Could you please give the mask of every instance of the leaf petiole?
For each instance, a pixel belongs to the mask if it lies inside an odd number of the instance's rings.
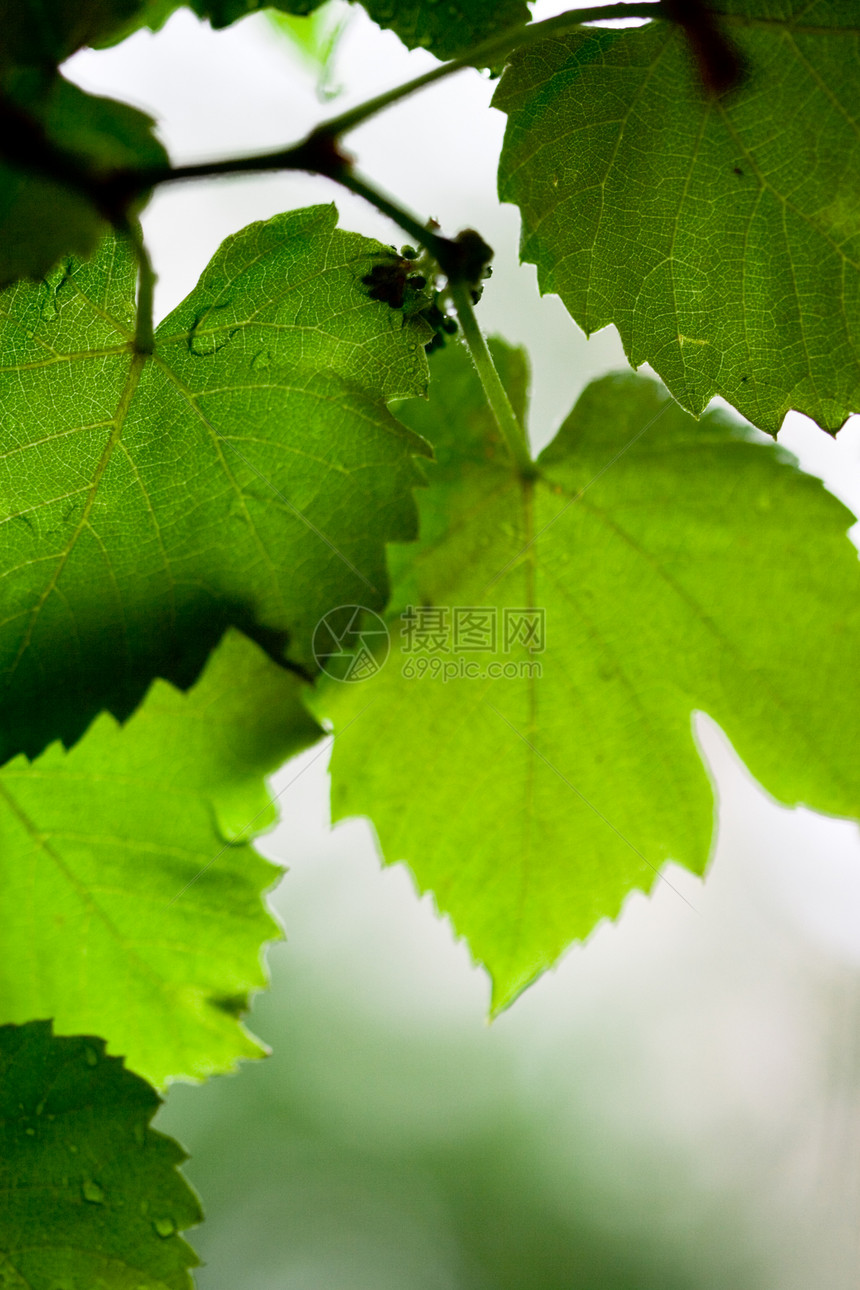
[[[465,283],[449,284],[448,293],[455,307],[462,332],[494,418],[522,478],[535,478],[537,471],[531,456],[524,428],[516,415],[498,373],[474,312],[470,286]]]
[[[156,275],[139,226],[136,222],[128,221],[121,228],[122,233],[126,236],[134,252],[138,267],[138,288],[136,311],[134,349],[137,354],[151,355],[154,349],[153,300]]]

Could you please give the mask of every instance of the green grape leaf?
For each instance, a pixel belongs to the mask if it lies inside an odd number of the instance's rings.
[[[525,0],[361,0],[362,5],[377,24],[392,29],[409,48],[424,47],[443,60],[467,54],[472,47],[511,27],[528,22],[530,16]]]
[[[250,848],[249,839],[274,822],[275,811],[261,778],[319,737],[319,730],[301,706],[298,677],[273,662],[242,635],[231,630],[214,653],[200,682],[186,695],[158,680],[124,729],[104,713],[69,754],[55,744],[32,764],[20,757],[0,770],[0,1021],[14,1023],[51,1015],[59,1033],[95,1032],[107,1036],[111,1051],[124,1057],[130,1067],[159,1086],[172,1077],[202,1078],[262,1052],[257,1042],[236,1022],[252,991],[266,986],[259,949],[280,931],[260,900],[278,872]]]
[[[176,1142],[149,1127],[160,1100],[150,1085],[124,1069],[120,1059],[105,1056],[103,1040],[91,1036],[53,1037],[49,1021],[35,1021],[23,1026],[0,1026],[0,1284],[7,1290],[69,1290],[85,1286],[100,1290],[193,1290],[189,1269],[200,1262],[178,1233],[202,1221],[198,1201],[176,1168],[187,1158]]]
[[[553,38],[515,54],[493,100],[509,116],[499,171],[500,198],[519,206],[523,223],[521,256],[537,266],[541,291],[557,293],[586,334],[614,322],[633,366],[649,362],[683,406],[698,415],[713,395],[721,395],[757,426],[775,435],[788,409],[800,410],[834,433],[860,402],[860,123],[856,50],[860,29],[857,5],[846,0],[732,0],[724,26],[747,65],[745,82],[723,99],[706,95],[683,33],[669,22]]]
[[[250,227],[223,243],[192,293],[158,329],[154,357],[132,352],[135,264],[126,246],[108,240],[97,256],[39,285],[17,284],[0,297],[0,397],[4,612],[0,629],[0,757],[22,750],[32,756],[56,737],[70,745],[100,708],[125,719],[156,674],[187,687],[228,623],[234,624],[309,673],[315,667],[311,643],[316,622],[332,605],[358,599],[379,608],[387,597],[384,541],[410,539],[417,523],[411,488],[422,480],[413,456],[430,450],[387,411],[386,401],[425,390],[427,325],[369,297],[361,282],[381,249],[377,242],[336,229],[336,209],[324,206],[289,213]]]
[[[778,799],[849,817],[860,813],[856,655],[860,632],[860,567],[846,533],[853,516],[815,480],[799,472],[792,458],[725,413],[708,413],[698,424],[654,382],[628,373],[589,385],[553,442],[538,459],[539,478],[526,484],[509,464],[465,354],[450,344],[435,360],[429,406],[405,405],[400,415],[436,446],[428,491],[421,497],[421,539],[412,553],[394,550],[390,657],[374,676],[357,684],[327,682],[315,704],[335,725],[332,773],[333,817],[370,816],[388,861],[405,860],[493,977],[493,1008],[501,1009],[602,918],[616,916],[631,889],[650,890],[668,858],[701,875],[708,859],[714,815],[713,794],[693,739],[692,713],[704,710],[723,727],[753,774]],[[514,403],[523,403],[523,358],[495,346]]]
[[[11,134],[20,129],[34,133],[24,152],[59,148],[90,180],[102,180],[115,170],[138,170],[167,164],[167,154],[152,134],[154,121],[126,104],[88,94],[56,74],[46,80],[40,72],[29,69],[6,76],[5,96],[0,104],[0,122]],[[87,256],[108,231],[104,216],[84,194],[45,174],[0,162],[0,288],[19,278],[46,276],[63,256]],[[126,205],[126,214],[137,214],[147,198],[140,195]]]

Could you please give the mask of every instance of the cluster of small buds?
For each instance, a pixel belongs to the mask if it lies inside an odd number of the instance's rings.
[[[433,329],[434,335],[424,348],[428,353],[444,344],[446,335],[453,335],[459,329],[456,319],[442,308],[437,284],[439,280],[438,266],[426,250],[420,252],[410,245],[403,245],[398,252],[392,245],[390,256],[376,264],[362,280],[371,298],[386,303],[393,309],[399,310],[407,317],[419,316]]]

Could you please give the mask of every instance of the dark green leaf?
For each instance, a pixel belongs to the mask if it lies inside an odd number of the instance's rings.
[[[381,26],[392,29],[409,48],[425,47],[442,60],[465,54],[475,45],[513,26],[528,22],[530,16],[525,0],[360,0],[373,20]]]
[[[103,1040],[89,1036],[53,1037],[48,1021],[35,1021],[23,1026],[0,1026],[0,1284],[7,1290],[44,1290],[192,1290],[189,1269],[199,1261],[177,1233],[202,1221],[198,1202],[176,1168],[186,1157],[176,1142],[148,1127],[160,1100],[146,1082],[124,1069],[120,1059],[105,1056]]]
[[[683,34],[669,23],[555,38],[520,52],[506,71],[494,101],[509,117],[499,176],[500,196],[519,205],[523,220],[522,257],[537,265],[541,290],[558,293],[587,334],[615,322],[632,365],[651,363],[683,406],[698,414],[714,395],[722,395],[756,425],[775,434],[789,408],[805,412],[833,432],[860,403],[860,80],[857,61],[858,6],[845,0],[733,0],[725,28],[744,56],[748,79],[724,99],[706,95]]]
[[[69,754],[54,745],[31,765],[22,757],[0,770],[0,1020],[18,1022],[51,1015],[59,1032],[100,1032],[133,1069],[159,1085],[175,1075],[198,1078],[233,1066],[238,1058],[258,1056],[261,1049],[235,1019],[247,1006],[249,992],[267,984],[260,960],[261,944],[279,933],[260,898],[278,872],[252,850],[249,840],[273,823],[276,814],[262,779],[321,733],[300,706],[298,678],[273,663],[239,633],[231,632],[217,649],[198,685],[186,695],[159,681],[123,730],[105,713]]]
[[[692,736],[692,715],[702,709],[722,725],[754,775],[780,800],[850,817],[860,813],[856,655],[860,632],[860,568],[846,532],[853,518],[817,481],[799,473],[792,459],[722,413],[694,422],[655,383],[633,375],[609,377],[590,385],[539,463],[539,480],[524,484],[509,465],[464,352],[450,345],[435,360],[430,406],[407,405],[400,414],[436,446],[430,487],[420,500],[422,533],[417,549],[395,553],[394,611],[439,606],[449,613],[439,642],[401,634],[409,618],[391,618],[392,654],[380,672],[362,684],[330,684],[318,702],[338,730],[332,762],[333,816],[369,815],[389,861],[405,860],[493,976],[493,1008],[501,1008],[602,918],[615,916],[632,888],[650,889],[667,858],[702,874],[711,848],[714,798]],[[457,647],[452,631],[457,608],[488,610],[497,628],[497,646]],[[505,611],[545,610],[545,650],[537,650],[520,638],[504,644]],[[516,403],[523,388],[522,358],[496,347]]]
[[[376,23],[385,28],[392,29],[409,48],[422,47],[430,50],[442,60],[467,53],[471,47],[511,26],[528,22],[529,13],[525,0],[361,0],[362,6]],[[261,7],[255,0],[186,0],[187,5],[200,17],[209,20],[214,28],[223,28]],[[122,35],[142,25],[157,29],[181,6],[180,0],[150,0],[141,13]],[[285,14],[306,15],[319,8],[324,0],[277,0],[266,7]]]
[[[34,753],[57,736],[70,744],[101,707],[127,717],[155,674],[187,687],[228,622],[237,625],[307,670],[315,667],[310,642],[317,619],[333,605],[359,599],[379,608],[388,593],[383,542],[412,536],[416,515],[410,489],[420,478],[412,456],[427,447],[389,414],[386,400],[424,390],[426,325],[369,298],[361,282],[380,247],[366,238],[337,230],[334,207],[313,207],[252,226],[224,242],[189,298],[160,326],[153,359],[132,353],[134,264],[125,247],[108,241],[97,257],[39,286],[19,284],[0,297],[3,531],[2,573],[5,611],[0,632],[2,754]]]
[[[54,68],[80,48],[99,42],[129,22],[134,14],[142,7],[143,0],[0,0],[0,71],[12,65]]]

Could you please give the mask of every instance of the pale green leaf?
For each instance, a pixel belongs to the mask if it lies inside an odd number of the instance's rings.
[[[121,1060],[105,1056],[103,1040],[91,1036],[53,1037],[47,1020],[21,1026],[0,1026],[0,1284],[7,1290],[164,1290],[192,1290],[189,1269],[199,1262],[178,1233],[202,1221],[198,1202],[177,1169],[186,1156],[176,1142],[149,1127],[160,1098],[143,1080],[123,1069]]]
[[[450,345],[435,360],[430,404],[403,407],[402,418],[433,441],[437,457],[421,507],[422,536],[416,549],[395,552],[391,656],[372,680],[329,685],[317,702],[337,731],[332,762],[333,816],[371,816],[388,861],[404,860],[492,975],[494,1008],[501,1008],[601,919],[616,915],[631,889],[650,890],[668,858],[702,874],[709,855],[714,814],[713,795],[693,738],[692,714],[703,709],[724,728],[754,775],[779,799],[839,815],[860,814],[860,784],[855,753],[860,733],[855,655],[860,637],[860,567],[845,533],[853,518],[817,481],[800,473],[791,458],[724,414],[708,414],[698,424],[653,382],[630,374],[605,378],[589,386],[539,463],[538,481],[524,484],[509,465],[464,352]],[[460,607],[491,611],[499,633],[495,648],[456,647],[454,612]],[[504,611],[544,610],[545,650],[516,639],[504,646]],[[449,613],[438,642],[403,633],[407,608],[442,607]],[[522,358],[495,347],[516,403],[522,398]]]
[[[226,625],[235,624],[306,671],[315,667],[310,642],[318,618],[332,606],[357,599],[381,607],[387,595],[384,541],[409,539],[416,525],[411,488],[420,478],[412,455],[428,449],[387,411],[387,400],[424,390],[426,325],[370,298],[362,284],[380,244],[337,229],[331,206],[292,212],[252,226],[224,242],[189,298],[160,326],[152,359],[132,353],[135,265],[125,246],[108,241],[96,257],[40,285],[19,284],[0,296],[0,475],[3,608],[0,638],[2,757],[23,750],[32,756],[54,737],[70,744],[104,706],[124,718],[156,674],[187,687]]]
[[[683,406],[698,414],[714,395],[721,395],[759,427],[776,434],[788,409],[799,409],[833,432],[860,403],[860,88],[857,57],[860,22],[857,5],[846,0],[732,0],[725,30],[741,51],[748,73],[741,86],[722,99],[706,95],[683,33],[667,21],[627,30],[589,30],[587,34],[561,36],[520,51],[506,72],[493,102],[509,116],[498,181],[501,198],[519,205],[523,221],[521,256],[537,265],[541,290],[558,293],[587,334],[614,322],[633,366],[649,362]]]
[[[238,633],[230,632],[214,653],[200,682],[186,695],[159,680],[124,729],[104,713],[71,753],[54,744],[32,765],[21,757],[0,770],[0,1021],[14,1023],[51,1015],[58,1033],[97,1032],[107,1037],[110,1049],[156,1085],[173,1076],[200,1078],[261,1051],[237,1020],[251,992],[267,984],[260,957],[262,943],[279,933],[260,896],[277,878],[277,871],[252,850],[248,840],[273,823],[275,812],[261,778],[319,736],[298,700],[299,681]]]

